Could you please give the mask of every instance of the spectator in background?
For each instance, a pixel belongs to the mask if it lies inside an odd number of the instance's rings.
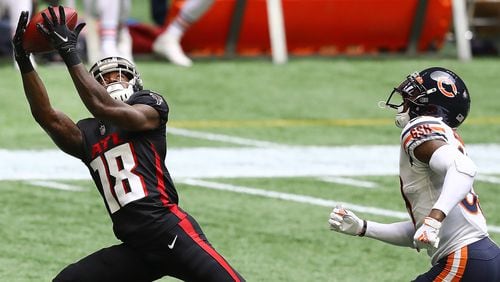
[[[153,51],[158,54],[164,57],[174,64],[185,67],[190,67],[192,63],[191,59],[187,57],[181,47],[180,42],[184,34],[192,24],[196,22],[211,6],[215,0],[187,0],[176,18],[167,26],[166,30],[157,37],[153,44]]]
[[[93,62],[97,61],[102,58],[116,56],[125,58],[130,61],[133,61],[132,46],[132,40],[126,22],[130,13],[131,4],[130,0],[83,0],[86,17],[87,27],[87,35],[86,33],[87,45],[88,61]]]

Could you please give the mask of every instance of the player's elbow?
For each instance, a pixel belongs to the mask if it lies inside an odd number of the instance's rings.
[[[51,109],[45,110],[41,110],[37,108],[32,108],[31,112],[32,116],[34,119],[41,127],[45,128],[49,126],[53,123],[56,118],[55,112]]]
[[[455,167],[457,171],[468,176],[472,178],[474,178],[477,172],[477,167],[473,161],[467,156],[463,155],[459,156],[455,159]]]

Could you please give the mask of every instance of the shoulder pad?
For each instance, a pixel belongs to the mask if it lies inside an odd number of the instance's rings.
[[[402,132],[401,137],[401,144],[405,151],[409,153],[415,148],[419,145],[427,141],[439,139],[447,142],[448,140],[446,133],[448,126],[439,118],[423,116],[424,117],[418,117],[414,119],[409,123],[405,127]]]

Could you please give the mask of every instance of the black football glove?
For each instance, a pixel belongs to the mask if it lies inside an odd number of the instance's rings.
[[[29,19],[29,11],[22,11],[20,15],[18,23],[15,34],[12,40],[12,43],[14,51],[14,57],[19,67],[20,73],[26,73],[35,70],[29,58],[30,54],[23,48],[23,39],[25,31],[26,31],[27,23]]]
[[[48,38],[51,44],[59,53],[68,67],[70,67],[81,63],[76,46],[79,33],[85,25],[85,23],[80,23],[72,32],[68,27],[66,23],[66,18],[63,6],[58,6],[60,19],[58,19],[52,7],[48,7],[51,19],[44,13],[41,14],[44,20],[44,24],[37,24],[38,30]]]

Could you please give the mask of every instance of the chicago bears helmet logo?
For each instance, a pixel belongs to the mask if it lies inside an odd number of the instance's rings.
[[[457,88],[454,82],[448,77],[440,77],[437,82],[438,88],[441,93],[446,96],[451,98],[455,97],[458,93],[457,92]]]
[[[459,94],[458,93],[457,87],[455,83],[455,79],[448,73],[441,71],[436,71],[431,74],[431,78],[435,80],[437,83],[438,89],[440,93],[447,97],[452,98]]]

